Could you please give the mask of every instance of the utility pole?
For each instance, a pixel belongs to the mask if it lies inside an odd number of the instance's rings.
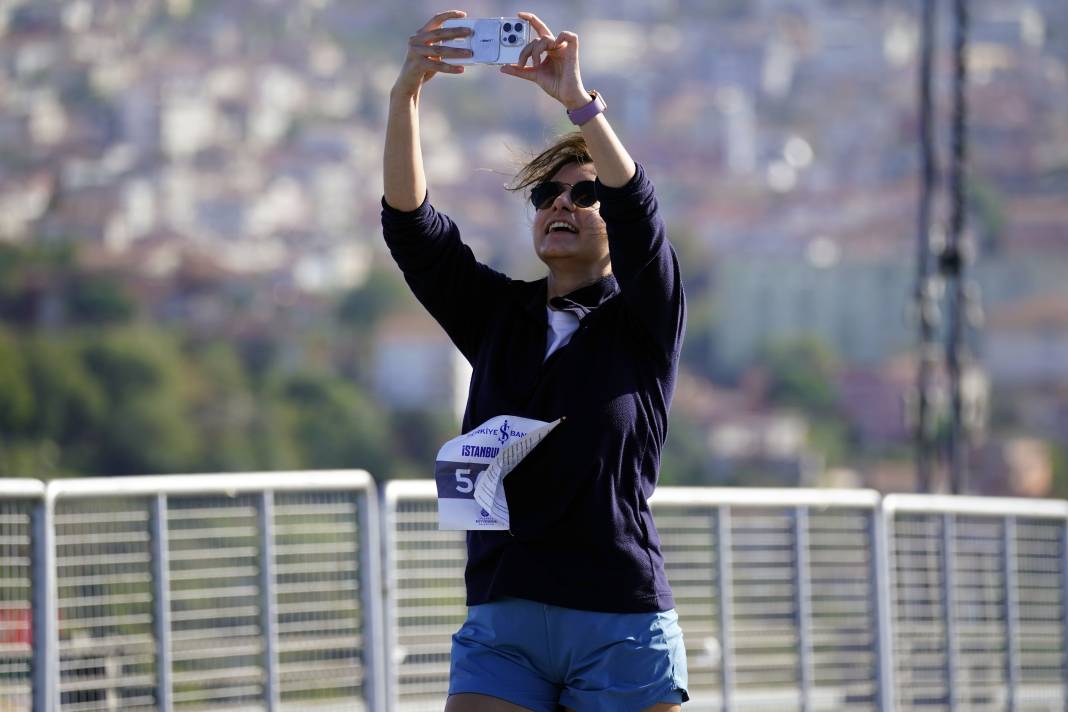
[[[919,80],[920,100],[921,190],[917,231],[917,272],[914,301],[919,330],[914,442],[918,491],[924,493],[933,491],[936,465],[945,462],[951,493],[960,494],[968,491],[968,437],[976,407],[974,393],[966,392],[965,380],[973,363],[966,345],[966,328],[976,325],[971,316],[977,313],[978,287],[969,281],[967,271],[971,251],[964,243],[966,212],[967,114],[967,51],[969,23],[967,0],[953,0],[953,65],[950,166],[948,173],[950,212],[946,241],[940,252],[934,256],[931,241],[932,203],[942,187],[936,156],[932,79],[937,33],[937,0],[922,0],[922,49]],[[949,423],[942,443],[932,400],[934,374],[943,366],[948,381]],[[944,312],[939,309],[939,296],[932,268],[935,258],[946,301]],[[941,312],[946,314],[945,344],[941,350],[937,344]]]
[[[951,423],[946,445],[949,468],[950,489],[953,494],[962,494],[968,490],[967,429],[964,419],[964,401],[963,376],[968,356],[965,352],[964,335],[969,295],[966,286],[966,264],[968,253],[962,244],[966,210],[965,166],[967,155],[967,103],[966,99],[967,71],[966,55],[969,20],[967,0],[954,0],[954,64],[951,168],[950,173],[950,185],[952,204],[949,233],[945,250],[940,260],[940,266],[947,285],[948,309],[948,328],[946,344],[946,361],[950,384]]]
[[[930,237],[932,193],[936,190],[938,179],[932,130],[934,115],[931,93],[932,60],[936,35],[935,0],[922,0],[921,53],[919,69],[920,109],[921,190],[917,232],[917,272],[914,295],[914,312],[919,325],[917,386],[915,395],[914,428],[915,457],[917,477],[916,489],[920,493],[929,493],[931,489],[931,473],[935,431],[931,408],[931,374],[939,359],[938,349],[935,339],[935,331],[939,314],[931,275],[932,261]]]

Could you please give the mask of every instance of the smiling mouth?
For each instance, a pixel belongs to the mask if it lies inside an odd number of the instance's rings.
[[[565,221],[552,221],[547,227],[545,232],[548,234],[556,232],[567,232],[573,234],[579,233],[576,227]]]

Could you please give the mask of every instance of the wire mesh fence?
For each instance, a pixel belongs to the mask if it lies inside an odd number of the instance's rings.
[[[1068,567],[1066,512],[1064,502],[890,495],[882,504],[889,523],[894,605],[894,638],[895,674],[900,710],[1017,710],[1031,712],[1053,712],[1068,709]]]
[[[687,647],[692,710],[1021,710],[1048,712],[1067,709],[1065,678],[1068,674],[1065,546],[1068,506],[1063,502],[898,496],[882,500],[873,492],[677,489],[661,488],[651,501]],[[387,637],[394,663],[390,670],[391,710],[438,710],[447,690],[449,637],[463,623],[463,535],[437,530],[433,482],[389,483],[385,491],[385,556],[389,586]]]
[[[466,618],[464,576],[466,557],[466,540],[463,532],[438,530],[435,484],[430,481],[389,482],[384,489],[384,565],[388,585],[386,638],[389,649],[386,659],[392,661],[389,670],[390,709],[414,712],[438,712],[448,688],[451,636]]]
[[[10,556],[11,562],[33,558],[39,565],[32,578],[13,566],[5,552],[0,591],[33,589],[32,646],[32,709],[68,712],[124,710],[258,710],[379,709],[381,630],[381,584],[376,491],[366,472],[316,473],[56,481],[49,486],[30,516],[40,519],[33,556]],[[5,676],[0,709],[29,709],[30,671],[24,663]],[[20,503],[1,490],[4,515]]]
[[[878,702],[878,618],[876,587],[879,581],[872,548],[874,510],[855,508],[841,508],[832,510],[817,510],[808,512],[808,572],[812,600],[809,616],[814,689],[838,691],[834,710],[875,710]]]
[[[58,620],[59,708],[73,712],[85,710],[153,709],[155,700],[155,651],[153,631],[153,603],[148,508],[143,500],[128,498],[110,498],[98,501],[61,499],[56,502],[53,517],[55,536],[55,577]]]
[[[9,481],[0,486],[0,711],[29,709],[32,702],[31,668],[33,659],[31,610],[32,592],[32,540],[34,509],[44,496],[44,485],[31,481]]]
[[[268,554],[259,544],[259,502],[252,494],[233,497],[168,496],[166,515],[169,557],[172,691],[174,705],[207,708],[250,704],[276,692],[264,689],[267,681],[261,671],[266,668],[265,598],[258,577]]]
[[[360,595],[364,573],[359,554],[363,541],[356,499],[342,493],[284,493],[274,497],[276,608],[280,686],[279,692],[283,709],[301,710],[310,704],[331,700],[365,700],[366,667],[362,652],[367,642],[363,625],[364,607]]]
[[[1058,520],[1018,517],[1015,523],[1015,535],[1009,540],[1014,541],[1017,585],[1015,603],[1019,612],[1014,622],[1017,645],[1016,655],[1019,691],[1019,710],[1055,709],[1059,699],[1068,710],[1068,682],[1065,678],[1065,671],[1068,667],[1068,554],[1068,530]],[[1058,627],[1055,622],[1059,619],[1063,625]]]
[[[698,490],[663,488],[651,501],[687,645],[691,709],[809,710],[873,710],[878,708],[877,626],[876,587],[878,583],[872,545],[878,498],[873,492],[827,493],[817,500],[797,491]]]
[[[357,710],[410,712],[440,709],[448,686],[450,639],[466,617],[463,572],[466,556],[463,532],[439,531],[433,482],[389,482],[380,522],[374,485],[366,473],[293,473],[282,475],[204,476],[52,482],[0,481],[0,710]],[[1002,710],[1044,712],[1068,708],[1068,502],[895,495],[882,498],[872,491],[661,489],[651,500],[687,646],[692,710],[903,711]]]

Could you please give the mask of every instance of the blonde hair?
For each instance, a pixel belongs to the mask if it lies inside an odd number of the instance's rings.
[[[592,158],[581,132],[575,131],[561,136],[551,145],[533,158],[521,168],[510,185],[505,187],[511,191],[522,191],[550,179],[564,166],[572,163],[581,164],[592,163]]]

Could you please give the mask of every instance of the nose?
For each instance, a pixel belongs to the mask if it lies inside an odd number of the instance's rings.
[[[554,199],[553,204],[554,209],[558,207],[570,212],[574,211],[574,205],[571,200],[571,192],[569,188],[561,193]]]

